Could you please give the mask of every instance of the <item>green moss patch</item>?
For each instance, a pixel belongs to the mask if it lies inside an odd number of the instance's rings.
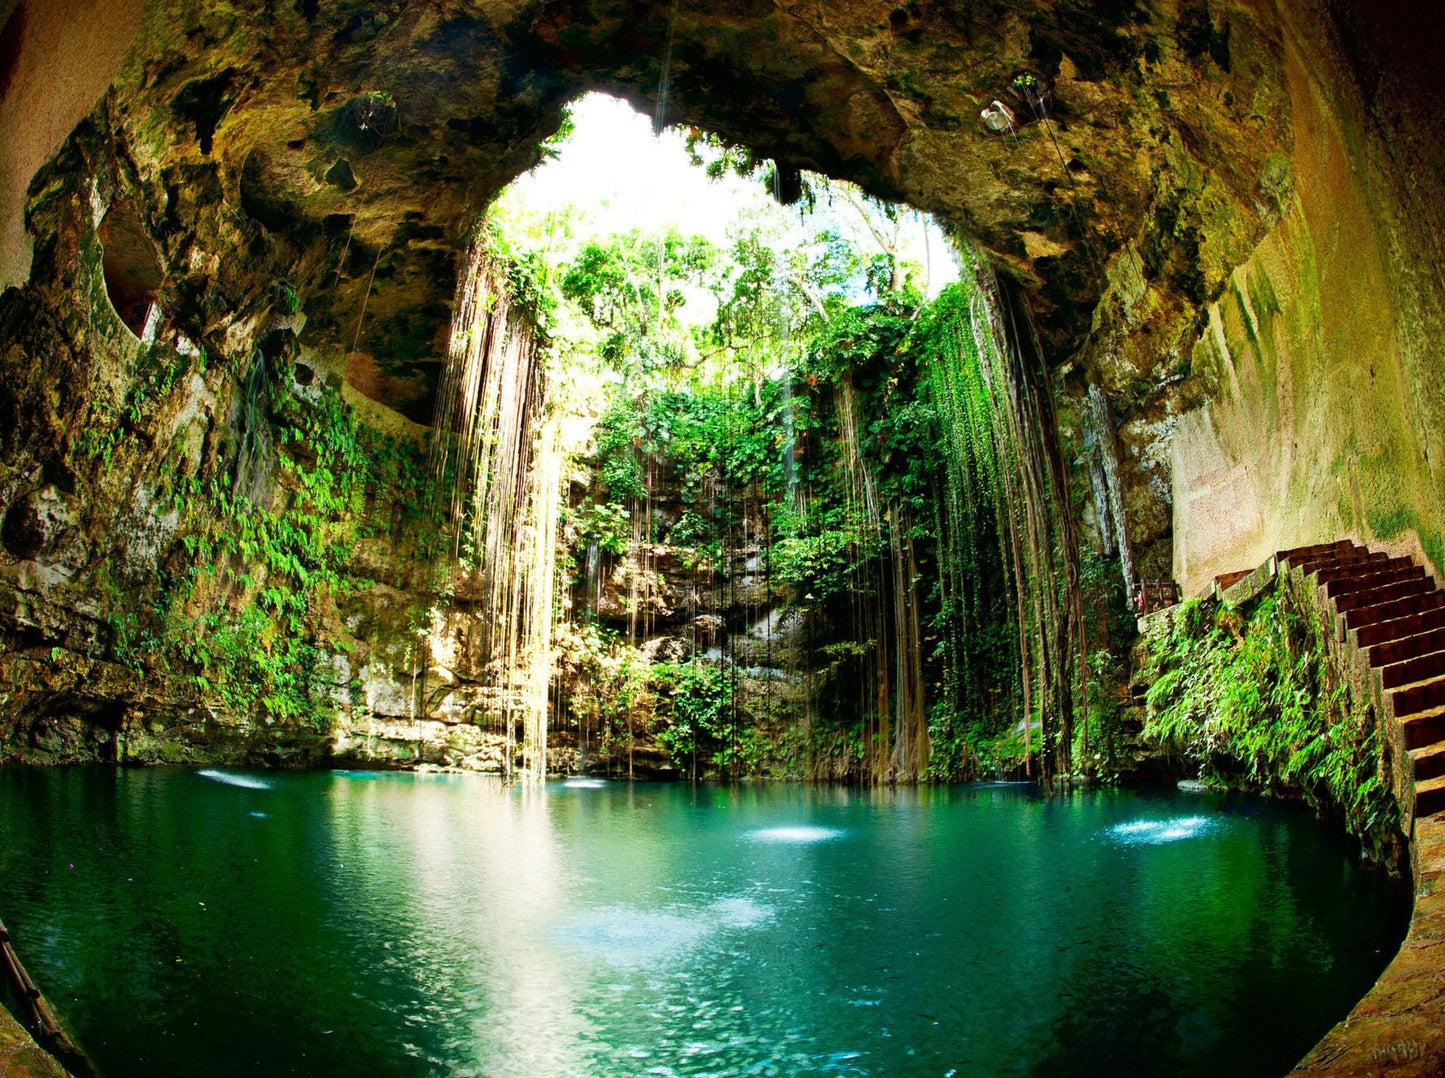
[[[1207,779],[1260,791],[1299,797],[1322,813],[1338,816],[1377,859],[1384,859],[1400,832],[1401,810],[1393,797],[1383,735],[1369,703],[1356,700],[1331,663],[1321,625],[1283,577],[1251,608],[1240,612],[1213,601],[1188,600],[1178,608],[1167,628],[1146,639],[1148,693],[1144,735]]]

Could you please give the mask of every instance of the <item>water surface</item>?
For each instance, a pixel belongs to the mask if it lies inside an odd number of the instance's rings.
[[[990,785],[877,793],[776,785],[740,789],[567,782],[528,792],[470,775],[0,768],[0,910],[33,974],[106,1075],[1005,1075],[1280,1075],[1366,991],[1399,943],[1407,911],[1342,837],[1290,807],[1205,793],[1095,792],[1042,800],[1032,786]]]

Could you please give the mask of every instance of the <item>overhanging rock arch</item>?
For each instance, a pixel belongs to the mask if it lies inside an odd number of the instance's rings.
[[[96,225],[108,206],[128,205],[158,260],[163,332],[241,365],[293,295],[305,309],[304,343],[317,352],[364,353],[391,370],[398,406],[425,410],[427,373],[441,353],[465,227],[508,180],[533,163],[566,98],[588,87],[620,92],[652,113],[669,54],[667,119],[700,124],[794,166],[817,168],[938,213],[983,244],[1029,305],[1059,380],[1075,394],[1102,385],[1122,423],[1122,515],[1148,573],[1175,571],[1188,586],[1288,546],[1353,534],[1398,544],[1442,570],[1445,396],[1439,388],[1437,342],[1445,336],[1442,74],[1429,51],[1441,16],[1375,0],[1140,0],[951,3],[800,0],[632,3],[623,0],[178,3],[149,0],[111,90],[39,172],[21,177],[35,261],[0,299],[0,444],[5,466],[31,485],[0,488],[6,506],[33,495],[81,520],[68,537],[106,527],[55,453],[104,385],[97,368],[123,379],[130,346],[105,333],[86,287],[97,269]],[[1008,89],[1023,74],[1048,85],[1051,120],[993,133],[978,118],[995,100],[1026,108]],[[0,47],[0,117],[16,126],[26,53]],[[0,3],[6,25],[42,26],[40,0]],[[28,558],[44,545],[26,530],[15,544]],[[198,417],[211,405],[202,385],[193,400]]]
[[[29,185],[28,223],[36,254],[20,304],[57,314],[86,304],[82,265],[107,206],[129,205],[159,260],[159,334],[179,333],[212,355],[244,356],[278,317],[306,321],[301,342],[383,402],[424,421],[446,337],[463,236],[493,195],[535,161],[568,98],[591,87],[621,94],[653,114],[666,85],[665,118],[706,127],[793,167],[814,168],[935,212],[984,247],[1029,308],[1059,385],[1078,402],[1100,386],[1117,420],[1121,455],[1114,505],[1142,577],[1176,577],[1190,591],[1277,548],[1348,534],[1396,543],[1438,569],[1445,560],[1445,486],[1431,442],[1445,423],[1445,395],[1432,390],[1433,343],[1445,332],[1445,292],[1436,237],[1445,232],[1445,141],[1438,137],[1442,74],[1420,48],[1430,17],[1353,0],[1282,5],[1246,0],[954,4],[735,0],[712,4],[595,0],[179,5],[150,0],[110,91]],[[38,364],[87,363],[97,344],[77,329],[66,353],[34,351]],[[6,414],[37,411],[20,398],[0,401]],[[0,97],[11,113],[20,82],[9,78]],[[1010,123],[988,122],[1005,98]],[[27,366],[24,342],[10,362]]]
[[[1233,356],[1195,355],[1214,323],[1227,323],[1232,278],[1266,237],[1324,226],[1331,215],[1368,205],[1364,226],[1386,262],[1425,245],[1389,231],[1445,224],[1418,182],[1442,161],[1429,116],[1440,74],[1398,44],[1406,20],[1359,2],[1277,5],[1248,2],[937,4],[742,2],[714,4],[574,0],[544,3],[353,6],[304,3],[281,11],[201,13],[185,24],[156,8],[114,90],[112,114],[135,150],[138,176],[163,198],[191,210],[199,246],[244,244],[250,258],[213,276],[230,308],[263,294],[262,274],[300,278],[312,346],[375,356],[414,414],[424,414],[466,225],[506,181],[532,164],[565,99],[588,87],[622,93],[650,114],[665,83],[667,120],[702,125],[791,165],[819,169],[939,214],[985,247],[1026,296],[1050,363],[1072,366],[1072,393],[1102,384],[1125,428],[1125,515],[1143,576],[1178,576],[1193,590],[1225,559],[1338,533],[1333,493],[1312,492],[1313,510],[1301,521],[1278,490],[1253,491],[1263,523],[1245,536],[1203,527],[1204,552],[1176,544],[1176,420],[1229,387]],[[1441,317],[1439,288],[1421,296],[1418,279],[1438,270],[1438,252],[1411,266],[1388,267],[1379,288],[1412,293],[1396,312],[1372,299],[1336,320]],[[1440,482],[1419,472],[1391,510],[1440,519]],[[979,118],[1000,97],[1011,101],[1021,126],[997,136]],[[1445,416],[1445,402],[1431,402],[1390,440],[1419,438]],[[1030,95],[1011,92],[1023,77],[1047,90],[1049,124],[1029,123]],[[1371,431],[1327,441],[1324,452],[1339,469]],[[1304,259],[1275,280],[1276,293],[1312,288]],[[1188,484],[1200,477],[1194,430],[1181,450]],[[1389,362],[1418,370],[1428,351],[1419,345]],[[1218,455],[1260,468],[1226,437]],[[1386,388],[1377,405],[1386,410],[1414,407]],[[1321,131],[1335,145],[1312,162],[1308,150]],[[1318,350],[1303,330],[1293,352]],[[1357,175],[1338,183],[1341,158]],[[1344,332],[1322,324],[1316,341]]]
[[[1177,576],[1188,590],[1276,548],[1348,533],[1399,544],[1438,569],[1445,560],[1445,482],[1431,444],[1445,422],[1445,395],[1432,390],[1433,344],[1445,329],[1439,234],[1445,233],[1440,71],[1420,46],[1441,16],[1356,0],[1202,0],[959,4],[734,0],[715,4],[594,0],[180,5],[145,2],[124,61],[103,100],[31,182],[27,210],[35,257],[23,294],[30,308],[58,312],[81,304],[76,251],[93,251],[94,223],[110,204],[131,205],[160,261],[160,332],[178,331],[213,354],[244,355],[276,317],[279,296],[302,302],[305,346],[341,361],[354,352],[372,391],[403,411],[424,418],[446,333],[462,235],[491,197],[536,159],[567,98],[590,87],[614,91],[652,112],[664,84],[666,118],[707,127],[794,167],[812,167],[937,213],[983,246],[1025,299],[1060,384],[1077,399],[1101,385],[1121,428],[1119,512],[1142,576]],[[36,63],[26,37],[8,56],[0,100],[11,122]],[[7,25],[37,26],[38,0],[9,4]],[[77,361],[95,346],[80,333],[69,352]]]
[[[132,206],[160,260],[159,306],[168,324],[214,354],[244,354],[275,317],[278,295],[300,298],[306,346],[379,369],[387,403],[424,417],[446,332],[462,236],[491,196],[533,162],[567,98],[589,87],[613,90],[652,112],[665,83],[667,119],[704,126],[794,167],[812,167],[937,213],[982,245],[1027,301],[1048,359],[1077,398],[1097,383],[1112,401],[1124,448],[1119,507],[1143,576],[1178,576],[1189,590],[1274,548],[1349,533],[1407,545],[1438,570],[1445,557],[1443,490],[1431,433],[1445,426],[1445,396],[1426,389],[1445,314],[1437,236],[1445,231],[1439,70],[1411,41],[1428,39],[1429,15],[1348,0],[1281,5],[1245,0],[953,4],[734,0],[708,4],[598,0],[180,5],[150,0],[109,94],[31,183],[27,218],[36,253],[24,301],[55,312],[79,305],[75,252],[91,248],[96,216],[114,203]],[[980,115],[1006,97],[1016,121],[998,133]],[[23,81],[7,77],[0,96],[10,115]],[[1046,94],[1048,123],[1028,121]],[[11,72],[35,66],[22,47]]]
[[[1232,5],[1213,13],[1110,6],[1031,3],[1005,5],[744,3],[692,4],[572,2],[538,4],[240,5],[185,18],[154,4],[109,99],[109,118],[151,203],[165,207],[177,242],[224,257],[214,274],[173,263],[170,278],[200,292],[214,284],[233,309],[264,298],[264,275],[287,276],[304,294],[312,345],[361,350],[398,366],[433,361],[456,270],[456,241],[472,217],[511,177],[532,164],[564,101],[587,87],[622,93],[651,113],[668,56],[667,120],[698,124],[788,163],[833,174],[940,214],[981,242],[1027,290],[1046,346],[1057,361],[1079,350],[1120,251],[1134,247],[1170,321],[1197,311],[1272,222],[1254,204],[1269,157],[1287,154],[1291,129],[1276,26]],[[1022,74],[1051,86],[1050,123],[997,137],[977,117]],[[1225,206],[1234,218],[1229,236],[1209,235],[1206,215]]]

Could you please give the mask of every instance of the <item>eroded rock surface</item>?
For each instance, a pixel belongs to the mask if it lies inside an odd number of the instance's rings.
[[[843,3],[460,2],[146,4],[107,10],[104,49],[89,35],[45,38],[38,0],[8,3],[0,121],[33,139],[7,142],[2,209],[13,218],[20,189],[33,259],[0,298],[0,592],[9,663],[39,663],[56,647],[88,658],[115,627],[95,597],[102,572],[117,593],[197,563],[180,542],[170,479],[226,475],[236,491],[284,505],[295,493],[264,424],[251,422],[257,352],[310,394],[328,379],[426,422],[466,234],[493,194],[536,160],[567,99],[589,87],[610,90],[655,113],[665,74],[667,121],[702,125],[793,168],[817,168],[935,212],[986,248],[1023,295],[1053,372],[1069,437],[1090,383],[1103,387],[1120,424],[1122,507],[1141,575],[1198,579],[1267,547],[1347,535],[1395,540],[1441,567],[1441,482],[1431,452],[1444,408],[1430,377],[1445,317],[1441,278],[1441,73],[1421,45],[1439,18],[1405,4],[1214,2]],[[371,640],[393,682],[405,671],[403,610],[424,590],[387,551],[354,554],[374,571],[373,610],[314,614],[349,641]],[[62,142],[51,136],[61,112],[27,115],[27,103],[45,99],[45,61],[79,126]],[[996,134],[979,117],[998,102],[1013,120]],[[375,657],[348,658],[348,685]],[[143,662],[126,667],[150,691]]]
[[[0,1074],[9,1078],[66,1078],[67,1072],[55,1059],[41,1049],[23,1028],[4,1008],[0,1006]]]

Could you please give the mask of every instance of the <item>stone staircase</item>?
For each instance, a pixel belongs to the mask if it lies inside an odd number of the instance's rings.
[[[1347,540],[1281,551],[1268,564],[1223,592],[1225,601],[1238,601],[1231,591],[1254,582],[1256,586],[1281,571],[1299,571],[1334,617],[1336,640],[1343,645],[1342,652],[1353,659],[1357,674],[1367,683],[1386,731],[1401,730],[1404,749],[1413,763],[1415,819],[1445,811],[1445,592],[1409,557],[1390,557]]]

